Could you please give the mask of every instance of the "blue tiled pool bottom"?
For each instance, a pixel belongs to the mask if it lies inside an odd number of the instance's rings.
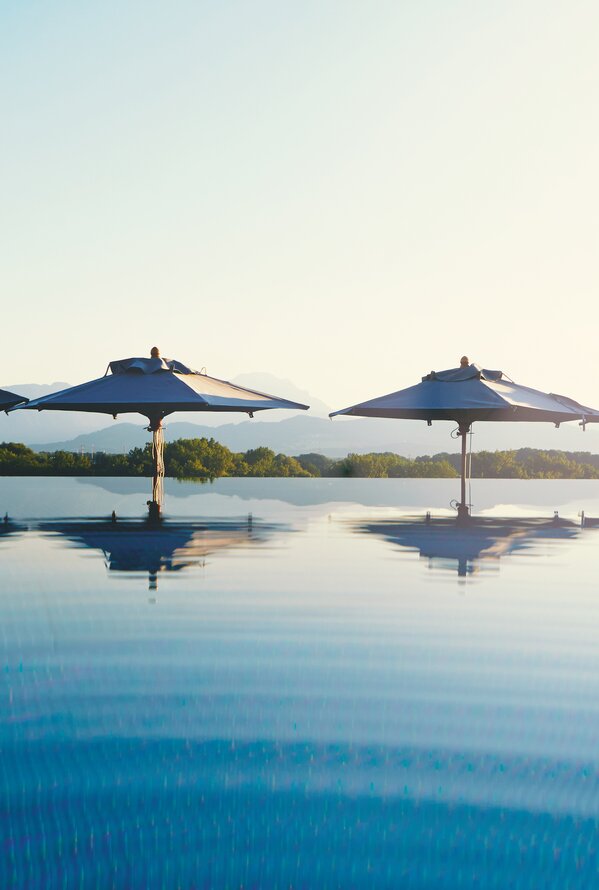
[[[596,881],[598,846],[597,819],[492,806],[492,788],[488,784],[489,800],[480,806],[418,798],[420,752],[339,749],[304,745],[197,743],[133,740],[61,744],[57,742],[2,747],[3,811],[2,886],[52,887],[346,887],[529,888],[593,887]],[[529,763],[503,764],[503,774],[532,773],[559,772],[559,765]],[[399,770],[405,787],[385,796],[376,787],[388,768]],[[370,787],[358,790],[349,775],[358,760],[371,780]],[[427,769],[436,772],[440,799],[448,764],[439,753]],[[453,768],[488,771],[488,765],[464,761]],[[318,782],[309,781],[314,770],[320,773]]]

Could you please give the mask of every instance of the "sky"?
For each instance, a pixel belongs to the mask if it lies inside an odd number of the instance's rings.
[[[146,353],[156,343],[165,354],[221,378],[262,370],[290,380],[336,408],[410,385],[431,370],[456,366],[462,353],[527,385],[564,393],[599,408],[597,333],[599,326],[599,3],[574,0],[363,2],[336,0],[201,2],[3,0],[0,4],[0,207],[2,338],[0,382],[75,383],[103,374],[109,360]]]

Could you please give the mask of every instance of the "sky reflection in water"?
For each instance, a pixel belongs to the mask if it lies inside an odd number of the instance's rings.
[[[443,495],[429,485],[313,485],[314,480],[244,480],[242,485],[197,486],[182,498],[167,493],[167,518],[161,527],[146,525],[142,489],[109,479],[106,488],[70,480],[0,480],[0,509],[12,518],[0,528],[1,691],[0,886],[413,887],[585,887],[597,883],[599,676],[597,559],[599,530],[580,527],[579,509],[598,516],[597,486],[521,486],[517,520],[490,515],[507,490],[476,484],[483,518],[464,534],[439,513]]]

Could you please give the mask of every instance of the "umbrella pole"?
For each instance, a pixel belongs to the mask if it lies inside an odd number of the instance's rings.
[[[150,418],[150,424],[148,428],[152,433],[153,480],[152,491],[152,500],[148,502],[150,516],[154,518],[158,517],[160,513],[163,501],[164,458],[164,430],[162,424],[162,418]]]
[[[461,450],[461,495],[457,510],[458,514],[458,521],[464,521],[470,518],[469,509],[466,499],[466,478],[467,456],[467,437],[470,428],[469,425],[460,424],[458,431],[462,441]]]

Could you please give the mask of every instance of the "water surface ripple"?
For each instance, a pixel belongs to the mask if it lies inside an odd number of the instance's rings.
[[[148,523],[138,480],[0,480],[0,582],[0,887],[33,888],[107,887],[304,888],[590,888],[598,885],[599,843],[599,589],[597,577],[599,486],[477,484],[480,513],[469,529],[457,529],[439,480],[371,480],[372,485],[341,485],[341,480],[222,480],[214,486],[170,486],[163,523]]]

